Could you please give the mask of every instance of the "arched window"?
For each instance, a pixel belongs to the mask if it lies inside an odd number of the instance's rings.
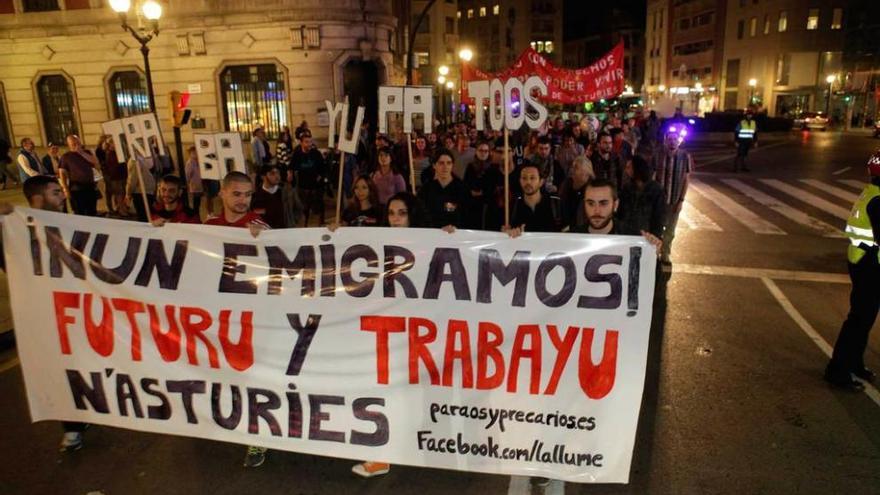
[[[288,124],[285,76],[282,70],[274,64],[226,66],[220,74],[220,83],[222,103],[226,129],[231,132],[240,132],[244,138],[249,138],[256,124],[263,125],[268,139],[276,139],[282,128]]]
[[[116,71],[108,81],[111,103],[113,110],[113,118],[120,118],[150,112],[148,97],[145,80],[140,73],[134,70]]]
[[[55,74],[41,76],[37,83],[37,89],[43,125],[48,142],[63,143],[68,134],[78,134],[78,128],[76,120],[74,96],[70,82],[63,75]]]

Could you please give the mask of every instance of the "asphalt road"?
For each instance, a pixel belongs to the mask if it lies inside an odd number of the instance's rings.
[[[622,494],[759,493],[776,494],[880,493],[880,394],[871,386],[866,393],[850,394],[831,389],[820,379],[829,351],[848,309],[849,284],[845,262],[845,241],[840,236],[845,214],[865,177],[863,164],[880,142],[864,135],[832,133],[793,134],[765,143],[749,158],[750,173],[730,174],[732,148],[724,143],[687,143],[699,166],[673,249],[674,269],[658,283],[646,386],[629,485],[582,485],[553,483],[545,493]],[[243,447],[224,443],[127,431],[97,426],[86,432],[86,448],[71,455],[57,453],[60,430],[56,422],[30,424],[20,374],[13,350],[0,355],[0,493],[118,494],[189,493],[337,494],[342,493],[446,494],[527,493],[525,479],[395,466],[388,476],[360,481],[348,472],[352,461],[275,452],[260,470],[241,469]],[[874,328],[866,357],[866,365],[880,371],[880,329]]]

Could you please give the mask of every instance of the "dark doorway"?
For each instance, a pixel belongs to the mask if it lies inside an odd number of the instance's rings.
[[[343,99],[347,94],[349,98],[350,108],[347,125],[349,130],[353,125],[356,115],[357,105],[363,105],[365,109],[364,121],[369,127],[369,142],[373,141],[376,132],[378,119],[378,89],[380,82],[380,67],[376,62],[353,60],[344,65],[343,80]]]

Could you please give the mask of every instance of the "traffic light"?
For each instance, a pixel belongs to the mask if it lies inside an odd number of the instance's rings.
[[[172,125],[175,127],[180,127],[186,124],[189,120],[191,114],[191,110],[186,108],[188,105],[190,94],[185,92],[175,91],[170,91],[170,99],[172,114]]]

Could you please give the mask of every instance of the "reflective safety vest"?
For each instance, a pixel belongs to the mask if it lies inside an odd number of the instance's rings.
[[[875,247],[877,245],[874,239],[874,234],[869,216],[867,212],[867,207],[871,200],[880,195],[880,187],[873,184],[868,184],[852,207],[851,214],[847,221],[845,232],[850,241],[848,248],[848,259],[850,263],[857,264],[866,253],[864,247]],[[880,260],[880,253],[878,253],[878,260]]]
[[[750,121],[746,120],[742,120],[739,125],[739,128],[737,134],[737,139],[754,139],[756,131],[756,122],[753,120]]]

